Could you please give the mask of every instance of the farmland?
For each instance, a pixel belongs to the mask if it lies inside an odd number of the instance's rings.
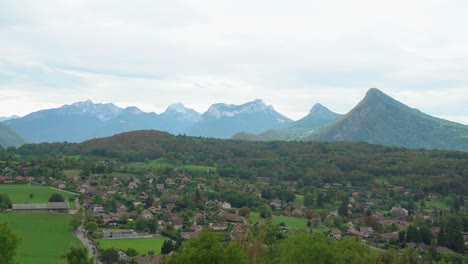
[[[73,196],[72,194],[62,191],[42,186],[34,185],[27,185],[23,184],[19,185],[13,184],[7,184],[9,185],[2,184],[0,187],[0,193],[7,193],[13,203],[46,203],[51,195],[55,193],[61,193],[67,202],[69,197]],[[74,209],[74,203],[69,202],[70,207]],[[29,198],[30,194],[32,194],[32,198]]]
[[[0,222],[7,222],[12,227],[13,231],[21,237],[21,242],[18,248],[17,253],[15,258],[18,263],[27,264],[45,264],[56,263],[60,261],[60,256],[72,246],[76,246],[81,244],[79,240],[71,233],[69,224],[71,215],[56,213],[47,213],[0,213]]]
[[[143,238],[121,239],[116,239],[106,240],[102,239],[98,241],[100,248],[106,249],[111,248],[118,248],[123,250],[127,250],[128,248],[132,248],[138,250],[139,256],[147,254],[149,250],[154,250],[155,254],[158,255],[161,253],[161,247],[165,239],[165,238],[161,237],[156,238]]]
[[[285,216],[281,216],[273,215],[271,220],[272,224],[277,225],[281,224],[279,223],[284,223],[286,227],[294,229],[307,229],[307,220],[304,218],[289,217]],[[251,213],[250,216],[250,220],[253,224],[254,223],[258,221],[265,221],[265,219],[261,218],[260,217],[258,213]]]

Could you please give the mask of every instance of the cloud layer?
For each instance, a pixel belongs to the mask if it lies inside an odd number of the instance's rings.
[[[51,1],[18,1],[0,2],[0,117],[15,114],[23,115],[42,108],[55,107],[68,103],[88,99],[98,102],[113,102],[121,106],[135,105],[147,111],[162,112],[170,103],[181,102],[200,111],[217,102],[240,103],[260,98],[273,105],[277,110],[294,119],[304,116],[317,101],[335,111],[343,113],[349,111],[364,95],[368,88],[377,87],[402,102],[430,114],[468,124],[468,35],[464,33],[468,18],[464,13],[468,6],[466,1],[295,1],[214,1],[167,0],[147,1]]]

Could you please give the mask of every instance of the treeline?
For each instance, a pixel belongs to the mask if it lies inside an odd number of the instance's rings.
[[[244,264],[278,263],[282,264],[299,263],[326,263],[334,264],[344,263],[369,264],[373,263],[386,264],[404,264],[409,263],[413,264],[434,263],[463,263],[467,260],[466,256],[455,254],[441,254],[437,252],[436,245],[432,244],[430,250],[426,253],[421,255],[414,248],[407,248],[400,253],[395,250],[384,251],[373,249],[362,243],[359,238],[347,237],[342,240],[336,240],[321,233],[308,233],[301,231],[283,234],[276,226],[267,225],[238,228],[235,232],[237,239],[233,240],[223,234],[205,230],[196,238],[192,238],[183,243],[181,247],[177,249],[175,253],[165,259],[168,264],[190,263],[194,264],[201,263],[229,263]]]
[[[467,167],[468,153],[455,151],[413,150],[402,148],[381,146],[364,143],[338,142],[252,142],[201,138],[197,137],[175,136],[160,131],[137,131],[117,135],[112,137],[92,140],[77,144],[68,143],[34,144],[23,145],[13,153],[23,155],[79,155],[83,157],[96,157],[117,160],[123,163],[134,162],[142,162],[157,159],[173,164],[184,164],[217,166],[219,176],[243,179],[256,182],[259,177],[267,177],[273,181],[297,181],[299,186],[309,186],[327,182],[350,183],[362,186],[368,184],[376,177],[384,177],[392,184],[412,188],[416,182],[424,192],[434,191],[443,194],[454,193],[461,194],[468,193],[468,171]]]

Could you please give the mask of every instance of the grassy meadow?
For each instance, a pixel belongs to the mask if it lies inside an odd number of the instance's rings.
[[[21,242],[18,248],[15,259],[18,263],[25,264],[53,264],[62,262],[60,256],[72,246],[81,245],[81,242],[71,232],[69,224],[71,215],[67,214],[43,212],[36,212],[18,213],[12,212],[10,213],[0,213],[0,222],[7,222],[12,227],[13,231],[21,237]]]
[[[148,162],[142,163],[134,163],[129,165],[129,167],[137,168],[142,169],[149,169],[170,168],[181,168],[185,169],[189,171],[202,172],[209,170],[216,170],[216,167],[208,166],[188,165],[187,164],[183,165],[174,165],[163,161],[157,160],[153,160]]]
[[[281,224],[279,223],[284,223],[286,227],[293,229],[304,229],[304,230],[308,229],[307,224],[307,219],[303,218],[290,217],[273,215],[271,220],[272,224],[277,225]],[[261,219],[258,213],[254,212],[252,212],[249,216],[249,220],[253,223],[260,221],[261,222],[266,220],[262,218]]]
[[[62,194],[65,200],[68,201],[69,197],[74,195],[67,192],[62,191],[43,186],[35,185],[29,185],[23,184],[19,185],[15,184],[0,184],[0,193],[7,193],[13,203],[47,203],[51,195],[55,193],[59,193]],[[70,208],[74,208],[74,203],[69,201]],[[32,198],[28,198],[31,193],[33,196]]]
[[[98,240],[99,247],[104,249],[111,248],[118,248],[123,250],[127,250],[129,248],[133,248],[137,250],[139,254],[139,256],[146,255],[148,251],[153,250],[157,256],[161,253],[161,247],[165,239],[166,238],[160,237],[155,238],[143,238],[121,239],[109,239],[103,240],[105,239]]]

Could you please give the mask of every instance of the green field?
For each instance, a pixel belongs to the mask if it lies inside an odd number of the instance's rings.
[[[161,247],[165,239],[165,238],[161,237],[156,238],[144,238],[122,239],[110,239],[103,240],[105,239],[98,240],[99,247],[104,249],[113,248],[118,248],[123,250],[127,250],[129,248],[133,248],[137,250],[139,254],[139,256],[147,254],[149,250],[154,250],[155,254],[158,255],[161,253]]]
[[[46,203],[52,194],[57,193],[62,194],[65,200],[68,201],[69,197],[74,195],[67,192],[62,191],[43,186],[35,185],[27,185],[23,184],[19,185],[13,184],[0,184],[0,193],[7,193],[13,203]],[[74,203],[69,201],[70,208],[74,208]],[[28,198],[30,194],[34,194],[32,198]]]
[[[71,233],[69,224],[71,215],[67,214],[30,212],[31,213],[0,213],[0,222],[7,222],[11,226],[15,233],[21,237],[21,243],[18,248],[15,260],[22,264],[40,264],[61,263],[60,256],[72,246],[81,245],[81,242]]]
[[[451,207],[444,202],[445,201],[425,201],[426,207],[428,208],[432,207],[440,209],[449,210],[450,208]]]
[[[282,222],[284,223],[286,227],[294,229],[304,229],[304,230],[308,229],[307,224],[307,219],[303,218],[290,217],[284,216],[279,216],[273,215],[271,220],[272,224],[277,225],[278,225]],[[259,221],[261,222],[266,220],[262,218],[261,219],[258,213],[252,212],[249,216],[251,223],[255,223],[255,222]]]
[[[216,167],[208,166],[187,165],[176,165],[168,163],[158,160],[154,160],[144,163],[134,163],[129,165],[129,167],[137,168],[142,169],[148,169],[169,168],[180,168],[185,169],[189,171],[204,172],[202,171],[212,170],[216,170]]]

